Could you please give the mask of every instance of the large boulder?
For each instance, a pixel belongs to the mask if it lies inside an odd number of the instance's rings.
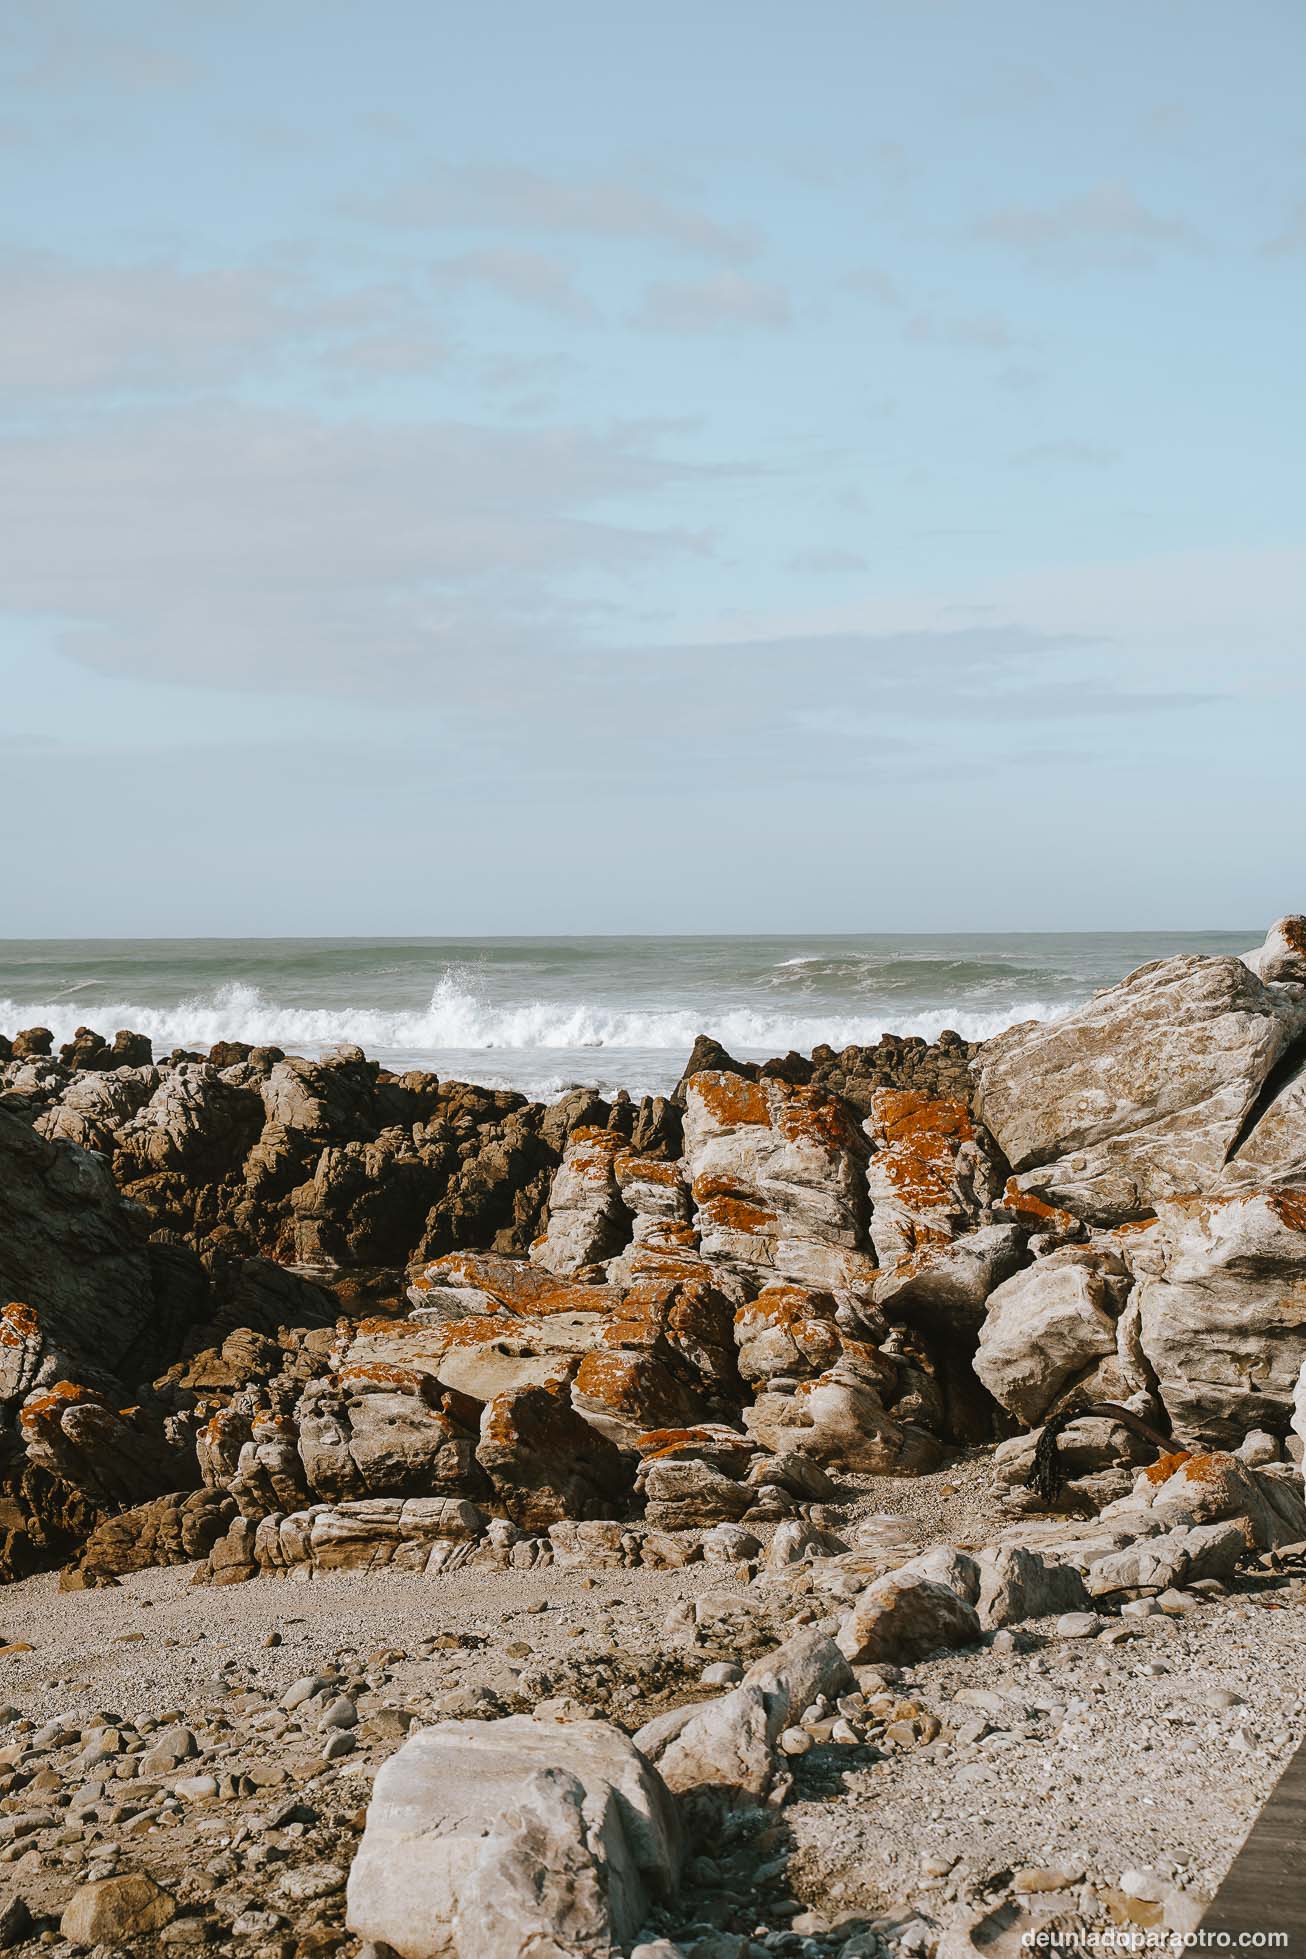
[[[622,1511],[633,1477],[617,1447],[576,1412],[567,1396],[565,1379],[546,1384],[533,1384],[497,1395],[484,1407],[476,1456],[506,1514],[524,1529],[541,1530],[568,1518],[612,1517]]]
[[[298,1454],[309,1489],[319,1498],[336,1501],[378,1496],[457,1495],[476,1488],[481,1481],[474,1458],[475,1437],[449,1413],[449,1401],[428,1373],[390,1363],[370,1362],[344,1368],[338,1374],[310,1382],[297,1407]]]
[[[1162,1199],[1211,1188],[1236,1152],[1274,1068],[1306,1031],[1306,990],[1297,984],[1265,983],[1238,958],[1183,955],[1143,967],[1075,1012],[1051,1023],[1024,1023],[984,1044],[975,1065],[977,1112],[1016,1172],[1019,1186],[1089,1221],[1108,1225],[1145,1215]]]
[[[865,1142],[847,1105],[825,1091],[768,1077],[754,1081],[721,1070],[696,1073],[685,1086],[684,1154],[703,1255],[765,1277],[780,1276],[819,1286],[846,1285],[869,1280],[875,1270],[866,1235]]]
[[[944,1585],[924,1576],[898,1571],[877,1579],[862,1592],[841,1622],[836,1643],[853,1664],[871,1663],[912,1664],[940,1650],[967,1646],[979,1642],[982,1627],[975,1607]]]
[[[791,1393],[762,1392],[744,1413],[745,1426],[760,1444],[777,1453],[792,1451],[834,1468],[888,1475],[920,1474],[936,1467],[942,1456],[938,1439],[917,1424],[898,1420],[884,1408],[880,1386],[868,1376],[864,1366],[844,1361],[813,1380],[801,1381]]]
[[[1306,983],[1306,916],[1298,914],[1281,917],[1272,925],[1262,946],[1244,956],[1245,962],[1262,980]]]
[[[776,1740],[786,1728],[798,1722],[808,1706],[822,1696],[829,1702],[853,1690],[854,1679],[847,1659],[827,1634],[805,1629],[753,1664],[738,1687],[704,1706],[689,1705],[655,1717],[635,1734],[636,1747],[656,1766],[666,1786],[678,1795],[708,1791],[727,1804],[764,1797],[772,1787],[776,1769]]]
[[[1000,1404],[1026,1424],[1041,1422],[1071,1395],[1117,1399],[1142,1383],[1127,1382],[1118,1351],[1118,1325],[1131,1285],[1128,1269],[1117,1255],[1084,1247],[1068,1247],[1054,1252],[1006,1280],[991,1294],[973,1365],[980,1380]]]
[[[620,1731],[601,1722],[552,1723],[514,1715],[496,1722],[450,1721],[414,1734],[381,1768],[373,1787],[366,1825],[347,1883],[347,1923],[356,1936],[385,1943],[402,1959],[608,1959],[614,1946],[632,1943],[654,1902],[668,1902],[678,1882],[683,1847],[675,1807],[658,1775]]]
[[[1306,1356],[1306,1189],[1161,1201],[1156,1224],[1127,1253],[1140,1279],[1136,1294],[1141,1345],[1177,1434],[1192,1439],[1232,1445],[1256,1427],[1284,1434],[1290,1423],[1295,1387]]]

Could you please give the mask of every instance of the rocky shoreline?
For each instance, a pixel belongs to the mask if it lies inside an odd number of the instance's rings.
[[[1302,1727],[1306,1305],[1306,920],[1284,918],[1246,959],[1184,955],[1143,968],[1075,1013],[970,1047],[954,1035],[743,1065],[702,1037],[673,1097],[605,1100],[581,1088],[549,1106],[420,1073],[391,1076],[351,1048],[316,1061],[236,1044],[156,1059],[141,1035],[82,1033],[58,1053],[44,1028],[0,1040],[0,1573],[11,1581],[0,1738],[0,1947],[145,1952],[214,1940],[244,1953],[483,1958],[640,1953],[642,1959],[1014,1952],[1031,1927],[1190,1929]],[[180,1656],[207,1642],[218,1672],[201,1683]],[[1120,1799],[1121,1763],[1148,1793]]]

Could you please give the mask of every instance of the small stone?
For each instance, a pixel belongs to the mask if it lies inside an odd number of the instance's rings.
[[[1134,1620],[1161,1616],[1161,1608],[1154,1598],[1139,1598],[1124,1602],[1120,1609],[1122,1617]]]
[[[1012,1881],[1012,1891],[1024,1895],[1065,1890],[1081,1882],[1083,1878],[1083,1867],[1065,1868],[1033,1866],[1017,1870]]]
[[[213,1775],[197,1775],[182,1778],[173,1784],[173,1793],[187,1803],[200,1803],[210,1801],[217,1797],[219,1784]]]
[[[792,1727],[783,1731],[779,1736],[778,1745],[781,1751],[788,1756],[795,1757],[806,1754],[813,1745],[812,1736],[807,1730],[801,1727]]]
[[[712,1686],[732,1686],[743,1679],[743,1669],[733,1662],[723,1662],[711,1663],[703,1669],[700,1678],[702,1684]]]
[[[329,1704],[320,1716],[319,1725],[320,1729],[350,1729],[358,1724],[358,1712],[354,1701],[347,1696],[340,1696]]]
[[[1179,1616],[1197,1607],[1200,1599],[1191,1592],[1171,1588],[1160,1593],[1157,1598],[1157,1605],[1163,1613],[1173,1616]]]
[[[337,1760],[353,1752],[358,1745],[355,1737],[350,1731],[338,1729],[330,1733],[322,1749],[322,1760],[329,1762]]]
[[[1105,1628],[1106,1621],[1096,1614],[1084,1611],[1062,1613],[1055,1622],[1054,1630],[1057,1637],[1063,1639],[1092,1639]]]

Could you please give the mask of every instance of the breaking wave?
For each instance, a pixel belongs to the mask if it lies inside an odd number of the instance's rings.
[[[13,1033],[19,1026],[46,1025],[62,1043],[83,1023],[111,1036],[120,1027],[143,1032],[163,1051],[175,1046],[206,1048],[219,1040],[231,1039],[317,1053],[344,1042],[356,1042],[370,1053],[436,1054],[442,1051],[666,1050],[685,1054],[701,1031],[744,1054],[767,1056],[818,1045],[872,1044],[886,1031],[934,1039],[947,1027],[969,1040],[985,1039],[1017,1021],[1048,1018],[1065,1009],[1065,1003],[1031,999],[986,1012],[949,1005],[812,1012],[769,1010],[745,1004],[669,1006],[558,999],[493,1001],[465,970],[449,969],[437,981],[425,1006],[412,1009],[333,1004],[326,1006],[278,1001],[248,982],[232,982],[173,1003],[153,1004],[123,1000],[89,1001],[82,986],[75,1004],[66,997],[39,1003],[0,999],[0,1030]]]

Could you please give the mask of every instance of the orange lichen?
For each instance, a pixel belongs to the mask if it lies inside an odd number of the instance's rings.
[[[919,1091],[878,1090],[874,1098],[874,1124],[886,1148],[905,1143],[918,1149],[930,1138],[959,1143],[973,1141],[975,1133],[968,1109],[962,1101],[933,1097]]]
[[[20,1412],[20,1424],[25,1429],[33,1429],[46,1423],[47,1419],[53,1417],[56,1423],[68,1409],[85,1404],[107,1409],[109,1405],[104,1396],[94,1390],[75,1383],[61,1381],[54,1384],[49,1390],[26,1403]]]
[[[10,1301],[0,1313],[0,1346],[19,1346],[39,1337],[40,1331],[39,1319],[34,1309],[24,1302]]]
[[[698,1101],[704,1111],[719,1126],[726,1129],[745,1126],[770,1127],[770,1112],[765,1091],[760,1084],[732,1073],[709,1071],[692,1076],[687,1092]]]
[[[431,1391],[430,1377],[416,1370],[391,1363],[375,1361],[354,1364],[342,1369],[338,1377],[341,1386],[378,1386],[421,1397],[429,1395]]]
[[[1143,1473],[1148,1482],[1156,1486],[1163,1484],[1182,1466],[1191,1460],[1190,1452],[1181,1450],[1168,1454],[1164,1454],[1146,1468]]]
[[[785,1141],[807,1141],[834,1152],[865,1151],[865,1144],[852,1122],[845,1107],[824,1090],[808,1087],[788,1089],[782,1084],[773,1084],[784,1093],[774,1117],[775,1125]]]
[[[1268,1206],[1288,1229],[1297,1232],[1306,1232],[1306,1190],[1287,1190],[1267,1198]]]
[[[754,1236],[774,1235],[778,1222],[776,1214],[770,1210],[739,1197],[722,1194],[699,1203],[699,1229],[724,1229]]]
[[[1072,1213],[1048,1203],[1030,1191],[1023,1190],[1013,1176],[1006,1184],[1002,1206],[1023,1222],[1036,1222],[1049,1229],[1077,1227],[1080,1222]]]

